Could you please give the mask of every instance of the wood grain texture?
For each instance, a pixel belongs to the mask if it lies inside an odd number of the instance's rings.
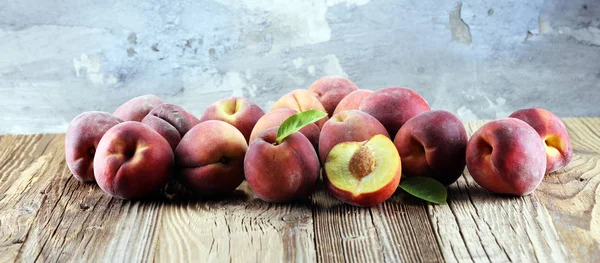
[[[446,262],[565,262],[568,258],[567,252],[558,235],[551,218],[547,211],[540,203],[535,193],[524,197],[513,197],[497,195],[488,192],[477,185],[466,169],[463,175],[456,183],[448,187],[449,197],[447,205],[433,205],[429,206],[432,222]],[[471,134],[487,121],[477,121],[466,124],[467,132]]]
[[[57,262],[80,261],[139,262],[156,261],[160,262],[195,261],[226,262],[417,262],[566,262],[600,262],[600,151],[600,118],[573,118],[564,120],[574,145],[574,159],[568,166],[547,176],[534,194],[524,197],[510,197],[491,194],[477,185],[466,170],[456,184],[450,185],[448,203],[443,205],[426,204],[398,191],[389,201],[372,208],[358,208],[343,204],[320,188],[309,201],[286,204],[269,204],[255,198],[245,182],[232,196],[218,198],[192,198],[167,194],[165,198],[137,201],[126,201],[110,198],[94,184],[79,183],[69,172],[64,161],[64,135],[0,136],[0,262],[24,261]],[[485,121],[467,123],[469,134],[480,127]]]
[[[243,183],[232,196],[218,199],[179,200],[164,206],[161,211],[163,215],[159,224],[159,230],[156,259],[161,262],[189,262],[193,261],[212,262],[315,262],[316,258],[312,220],[312,216],[309,204],[300,202],[292,204],[270,204],[255,198],[246,183]]]
[[[575,154],[582,151],[593,151],[600,154],[600,118],[564,118],[563,121],[566,127],[570,137]]]
[[[600,205],[600,144],[600,118],[570,118],[564,120],[571,138],[574,149],[573,160],[568,166],[545,177],[540,187],[536,190],[536,194],[548,210],[559,234],[571,255],[579,262],[600,262]]]
[[[374,224],[372,215],[369,208],[360,208],[347,205],[336,199],[327,193],[322,188],[313,195],[313,210],[316,248],[319,262],[382,262],[384,259],[383,247]]]
[[[325,262],[437,262],[442,261],[442,256],[429,221],[426,209],[423,203],[399,191],[386,202],[378,206],[370,208],[360,208],[344,204],[321,189],[313,195],[313,214],[315,218],[315,242],[317,246],[318,261]]]
[[[60,166],[52,165],[54,161],[65,159],[57,152],[60,144],[54,135],[21,135],[17,136],[0,136],[0,258],[0,262],[12,262],[17,256],[23,244],[28,237],[38,211],[45,200],[44,190],[51,180],[52,176]]]
[[[549,214],[534,195],[523,197],[509,197],[492,194],[477,186],[467,173],[454,184],[449,187],[449,196],[448,205],[430,206],[431,219],[446,262],[565,262],[568,258],[567,253],[555,229]]]
[[[50,146],[52,158],[47,166],[54,168],[48,172],[44,172],[43,176],[51,180],[39,194],[44,195],[44,202],[39,208],[30,231],[21,248],[17,257],[18,261],[64,262],[95,261],[120,261],[137,262],[146,261],[153,256],[155,222],[158,216],[158,207],[159,203],[147,201],[140,202],[124,201],[111,198],[102,192],[96,185],[80,183],[72,177],[64,161],[64,135],[59,135],[54,138],[55,143]]]
[[[371,213],[379,238],[383,246],[384,258],[386,262],[439,262],[443,261],[441,250],[438,243],[426,209],[425,202],[419,200],[399,190],[388,200],[379,206],[371,208]]]

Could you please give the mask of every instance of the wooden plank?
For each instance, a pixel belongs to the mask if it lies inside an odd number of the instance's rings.
[[[313,215],[315,222],[315,240],[317,251],[318,262],[438,262],[443,261],[424,203],[404,194],[402,191],[398,191],[388,200],[382,204],[371,208],[361,208],[345,204],[327,193],[321,184],[319,189],[313,196]]]
[[[57,169],[51,165],[53,160],[64,158],[64,156],[57,155],[56,147],[60,144],[53,135],[30,135],[8,136],[4,135],[0,139],[0,187],[0,262],[12,262],[17,257],[18,253],[27,237],[39,209],[45,199],[44,190],[51,180],[50,175]]]
[[[162,207],[162,216],[160,220],[156,260],[162,262],[188,262],[192,261],[225,262],[315,262],[316,258],[312,217],[309,202],[303,202],[288,204],[270,204],[255,198],[246,183],[243,183],[232,197],[221,199],[190,200],[185,198]]]
[[[568,131],[574,150],[579,151],[593,151],[600,154],[600,118],[564,118],[563,121]]]
[[[528,197],[510,197],[491,194],[477,186],[467,171],[449,190],[448,205],[425,205],[399,192],[382,205],[369,209],[344,205],[320,188],[311,201],[282,205],[265,203],[255,198],[244,183],[233,196],[221,199],[123,201],[110,198],[93,184],[82,184],[72,178],[64,162],[64,135],[0,136],[0,251],[0,262],[23,261],[185,261],[196,260],[217,261],[319,261],[323,262],[388,261],[428,262],[443,261],[455,262],[470,261],[561,261],[593,262],[600,261],[600,209],[597,204],[600,197],[600,118],[577,118],[564,120],[573,141],[575,155],[571,165],[546,177],[536,192]],[[470,134],[486,121],[475,121],[467,125]]]
[[[64,137],[60,137],[51,151],[53,158],[49,166],[57,168],[54,172],[39,172],[46,178],[52,178],[43,191],[45,200],[33,222],[35,227],[32,228],[27,239],[21,238],[12,259],[21,248],[17,260],[30,261],[78,261],[82,259],[93,261],[146,261],[154,259],[157,246],[161,246],[156,258],[170,261],[204,257],[201,243],[189,242],[194,240],[190,234],[202,234],[223,222],[226,229],[222,227],[212,232],[214,239],[211,245],[219,249],[205,255],[218,261],[245,261],[251,257],[258,261],[265,259],[292,261],[316,261],[311,211],[308,204],[286,205],[278,205],[268,204],[251,197],[251,191],[245,186],[240,189],[246,197],[237,201],[231,199],[205,203],[191,202],[186,206],[161,202],[143,201],[125,201],[109,198],[95,184],[84,184],[73,179],[64,162]],[[173,246],[188,248],[187,253],[174,253]],[[165,220],[161,218],[162,209],[166,212]],[[24,160],[21,155],[15,158]],[[195,225],[201,228],[189,228]],[[5,232],[15,233],[11,229]],[[225,247],[228,253],[222,253]]]
[[[51,179],[50,183],[44,191],[45,200],[38,212],[32,227],[19,252],[17,261],[38,261],[47,262],[80,261],[84,260],[95,261],[101,260],[110,262],[119,261],[135,262],[148,261],[152,258],[155,244],[155,230],[154,225],[159,216],[158,202],[148,201],[124,201],[111,198],[105,194],[94,184],[82,184],[72,177],[64,161],[64,134],[55,139],[57,143],[52,145],[54,156],[49,164],[53,168],[52,172],[44,172],[43,176]]]
[[[565,262],[568,258],[566,252],[547,211],[535,196],[521,197],[512,197],[495,195],[480,188],[472,179],[467,172],[457,183],[450,186],[448,205],[440,206],[431,206],[432,220],[446,262],[506,262],[510,261],[523,262]]]
[[[510,261],[523,262],[564,262],[569,259],[567,252],[555,228],[549,213],[537,197],[538,193],[523,197],[513,197],[492,194],[478,186],[466,170],[455,184],[449,186],[449,196],[447,205],[429,205],[432,223],[444,257],[447,262],[506,262]],[[467,124],[467,129],[470,135],[486,121],[478,121]]]
[[[441,250],[437,242],[429,217],[425,203],[401,191],[397,191],[389,200],[378,206],[371,208],[371,212],[373,217],[373,222],[383,246],[384,258],[386,262],[439,262],[443,261]]]
[[[384,261],[383,247],[374,224],[372,215],[369,209],[350,206],[343,203],[330,195],[321,187],[312,197],[313,203],[312,207],[313,211],[315,234],[315,241],[316,245],[318,262],[380,262]]]
[[[535,193],[545,205],[549,212],[560,236],[573,258],[578,262],[600,262],[600,205],[600,151],[594,151],[600,148],[600,118],[587,118],[585,119],[566,119],[565,123],[569,130],[574,148],[574,154],[572,162],[566,167],[545,177],[543,182]]]

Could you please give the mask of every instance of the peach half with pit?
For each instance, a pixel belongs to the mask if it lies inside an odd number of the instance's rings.
[[[367,207],[379,204],[391,197],[396,190],[400,181],[402,169],[400,157],[396,148],[391,140],[385,135],[378,134],[363,142],[345,142],[338,144],[332,148],[327,157],[324,167],[324,179],[327,191],[343,202],[354,205]]]

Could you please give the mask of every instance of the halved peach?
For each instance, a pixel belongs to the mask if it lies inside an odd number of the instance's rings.
[[[396,148],[391,140],[385,135],[378,134],[363,142],[345,142],[338,144],[332,148],[328,155],[325,163],[324,176],[324,180],[329,193],[344,202],[358,206],[373,206],[381,203],[391,197],[397,188],[401,177],[401,164],[400,157]]]

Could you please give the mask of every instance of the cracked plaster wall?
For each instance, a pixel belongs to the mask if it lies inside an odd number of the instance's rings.
[[[464,120],[504,117],[516,109],[535,106],[547,108],[560,116],[600,116],[600,3],[594,0],[470,1],[319,0],[305,1],[245,0],[177,1],[157,0],[135,1],[74,1],[8,0],[0,4],[0,129],[0,133],[31,133],[64,132],[69,121],[78,113],[89,110],[111,111],[129,98],[146,93],[154,93],[199,115],[210,103],[227,96],[247,96],[266,109],[280,96],[293,89],[306,87],[318,77],[329,74],[348,76],[361,87],[374,90],[393,85],[407,86],[420,92],[434,108],[451,111]]]

